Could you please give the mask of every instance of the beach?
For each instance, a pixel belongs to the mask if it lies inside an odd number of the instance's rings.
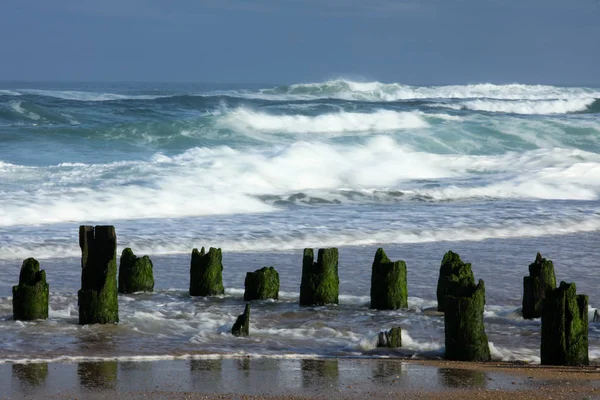
[[[513,363],[462,363],[458,362],[387,359],[287,359],[277,360],[244,358],[240,359],[199,359],[146,362],[119,362],[28,364],[0,365],[0,379],[3,389],[3,398],[84,398],[101,399],[118,397],[127,399],[148,398],[247,399],[408,398],[440,399],[479,398],[497,399],[516,398],[592,399],[600,397],[600,367],[596,365],[587,367],[545,367]]]

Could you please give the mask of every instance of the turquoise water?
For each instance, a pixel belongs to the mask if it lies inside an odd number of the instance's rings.
[[[267,355],[297,354],[375,356],[374,338],[379,330],[397,323],[407,329],[407,353],[435,357],[443,352],[443,321],[423,314],[422,310],[435,304],[435,288],[440,260],[447,249],[455,249],[472,264],[476,277],[485,279],[488,296],[486,321],[496,358],[538,360],[539,321],[527,322],[518,317],[522,279],[538,250],[556,262],[557,278],[576,282],[580,291],[590,295],[591,312],[600,293],[596,284],[600,181],[600,88],[485,84],[429,87],[339,80],[321,83],[275,86],[152,84],[49,84],[16,82],[0,84],[0,298],[0,357],[6,360],[43,354],[45,358],[135,356],[164,357],[176,354]],[[129,247],[154,259],[159,294],[121,298],[121,325],[108,333],[104,327],[77,328],[76,294],[80,277],[77,227],[81,224],[115,224],[120,248]],[[341,305],[314,312],[297,307],[302,248],[340,246]],[[37,257],[48,272],[53,301],[50,321],[22,325],[11,320],[10,286],[16,282],[22,258]],[[411,310],[384,313],[367,310],[371,261],[378,246],[383,246],[392,258],[408,261]],[[254,313],[256,337],[242,342],[226,334],[242,308],[244,272],[273,264],[282,274],[282,302],[259,305]],[[216,245],[224,250],[226,297],[219,299],[190,299],[186,293],[191,248]],[[590,324],[591,357],[600,357],[600,326]],[[90,334],[98,346],[80,345]],[[107,337],[120,339],[107,347]]]

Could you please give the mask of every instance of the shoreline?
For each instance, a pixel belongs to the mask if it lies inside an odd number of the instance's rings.
[[[438,360],[376,359],[372,358],[268,359],[243,357],[237,358],[133,362],[125,361],[0,364],[0,385],[8,398],[112,398],[116,395],[124,399],[143,398],[259,399],[384,398],[489,398],[493,399],[548,398],[581,398],[600,397],[600,364],[582,367],[563,367],[543,366],[518,362],[491,362],[479,363]]]

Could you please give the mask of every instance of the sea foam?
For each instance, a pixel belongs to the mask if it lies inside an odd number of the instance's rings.
[[[39,224],[71,221],[164,218],[237,213],[258,213],[275,211],[277,206],[261,200],[262,195],[277,195],[316,191],[340,192],[349,189],[363,191],[376,190],[401,191],[405,194],[441,201],[475,198],[592,200],[597,198],[600,187],[600,155],[577,150],[554,149],[490,156],[448,155],[415,151],[387,136],[379,136],[358,145],[297,142],[289,146],[272,148],[268,151],[256,149],[238,150],[224,146],[216,148],[194,148],[174,157],[158,154],[147,161],[132,161],[103,164],[64,164],[48,167],[16,167],[0,169],[4,181],[21,180],[21,192],[0,191],[0,226]],[[462,178],[462,183],[441,186],[425,187],[414,181]]]
[[[550,100],[537,101],[527,100],[510,101],[498,100],[473,100],[455,103],[445,104],[433,104],[430,106],[448,108],[457,110],[466,109],[476,111],[494,112],[520,114],[542,115],[547,114],[563,114],[584,111],[597,100],[593,98],[578,98],[576,99]]]
[[[399,112],[388,110],[376,110],[370,113],[344,112],[324,114],[316,116],[294,115],[274,115],[240,108],[226,114],[220,122],[224,126],[240,130],[255,130],[265,132],[300,133],[334,133],[370,131],[393,131],[401,129],[412,129],[425,128],[430,125],[417,113],[409,112]]]

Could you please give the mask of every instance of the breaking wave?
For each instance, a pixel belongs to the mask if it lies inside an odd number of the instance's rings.
[[[274,88],[261,90],[260,95],[299,98],[335,98],[349,100],[372,101],[392,101],[418,99],[470,99],[479,98],[513,100],[562,100],[600,98],[600,90],[592,88],[581,88],[515,84],[499,85],[487,83],[468,85],[429,86],[412,86],[395,83],[367,82],[357,82],[341,79],[318,83],[297,84],[288,86],[279,86]]]
[[[297,115],[276,115],[240,108],[226,114],[221,120],[220,125],[241,131],[252,130],[267,132],[302,133],[327,133],[373,131],[392,131],[400,129],[416,129],[430,126],[418,112],[399,112],[388,110],[376,110],[370,113],[343,112],[324,114],[315,116]]]
[[[519,153],[484,156],[437,154],[413,150],[387,136],[370,138],[365,144],[335,144],[296,142],[287,146],[275,146],[269,149],[235,149],[225,146],[210,148],[193,148],[175,156],[156,154],[149,160],[101,164],[67,163],[46,167],[22,166],[14,165],[0,169],[6,181],[19,180],[22,187],[18,193],[7,189],[0,191],[0,226],[71,221],[163,218],[238,213],[257,213],[274,211],[278,206],[265,200],[264,195],[277,196],[306,192],[322,192],[343,202],[353,200],[340,194],[348,190],[365,193],[402,191],[405,195],[437,201],[451,201],[474,198],[596,200],[600,189],[600,155],[579,150],[555,149],[542,149]],[[447,179],[455,180],[449,185]]]

